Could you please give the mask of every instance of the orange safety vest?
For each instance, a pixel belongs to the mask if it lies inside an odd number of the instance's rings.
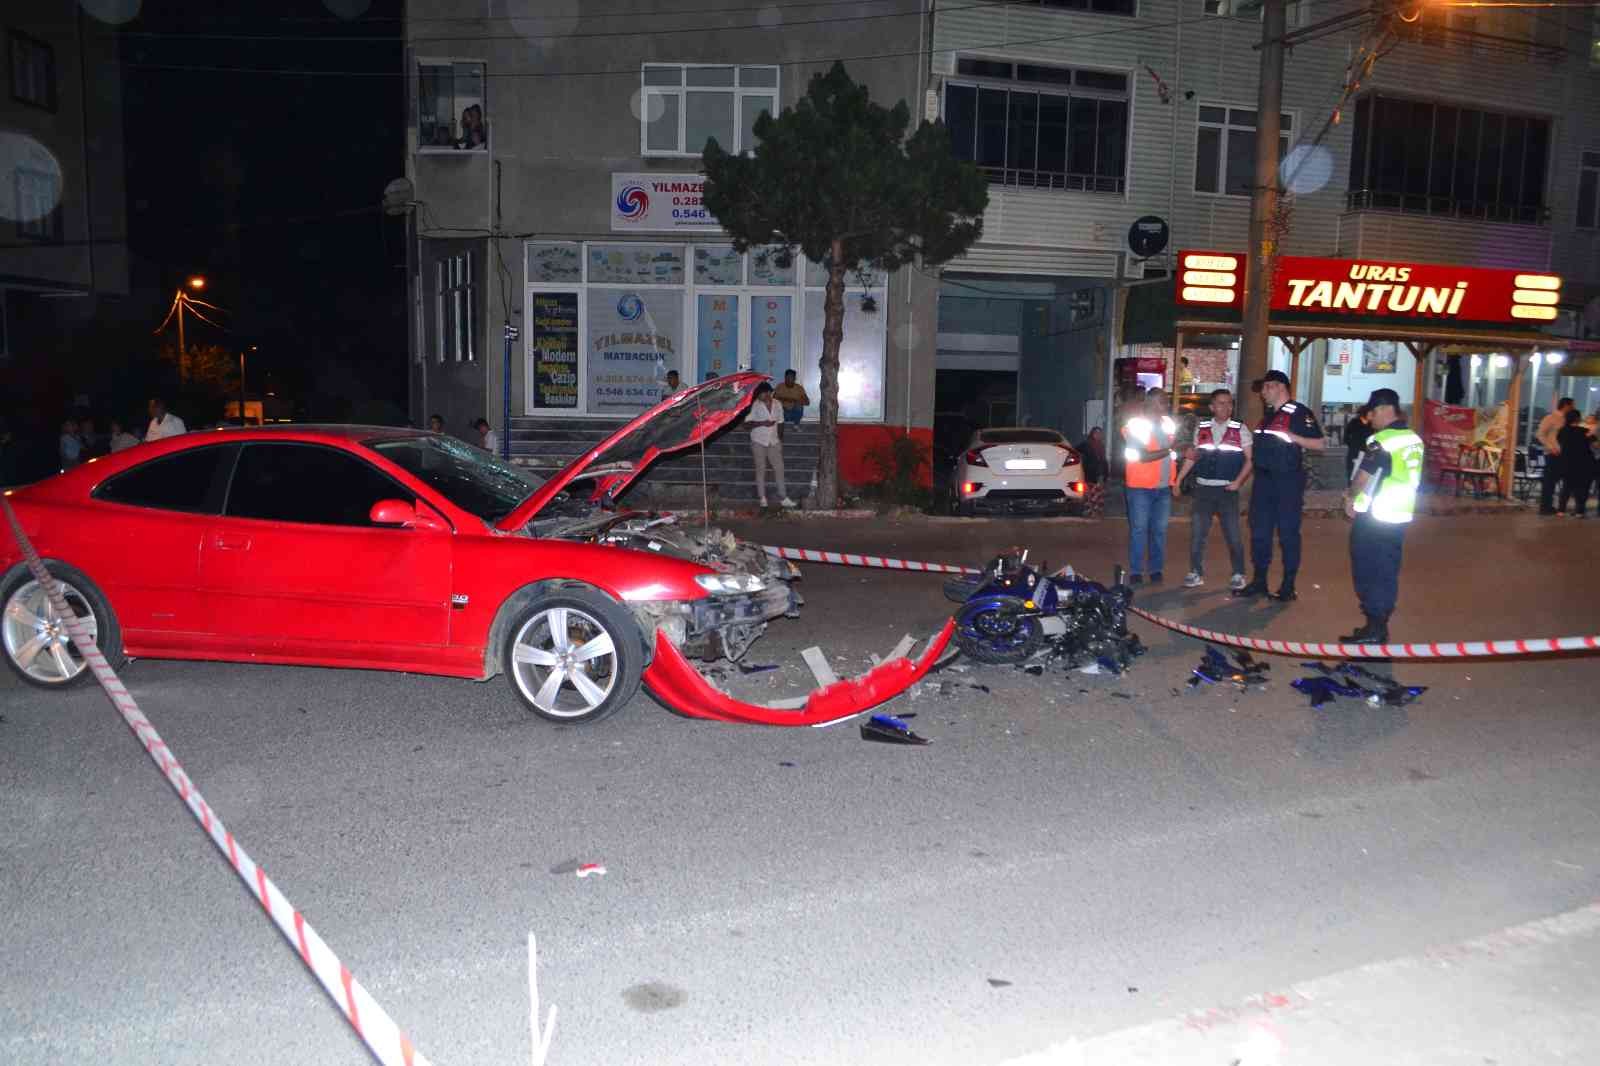
[[[1168,487],[1175,481],[1176,454],[1171,450],[1176,430],[1173,420],[1166,415],[1155,421],[1141,415],[1129,419],[1121,429],[1125,444],[1125,483],[1130,488],[1154,489]]]

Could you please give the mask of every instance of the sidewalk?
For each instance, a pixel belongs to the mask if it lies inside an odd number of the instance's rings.
[[[1443,516],[1473,514],[1518,514],[1531,512],[1535,502],[1493,497],[1477,498],[1470,495],[1459,496],[1425,491],[1418,497],[1417,510],[1420,514]],[[1303,513],[1306,518],[1334,518],[1343,516],[1342,489],[1318,489],[1306,491]],[[1127,517],[1123,485],[1119,480],[1107,484],[1105,517],[1121,519]],[[1186,497],[1174,501],[1171,519],[1187,521],[1190,511],[1190,500]],[[1248,487],[1240,493],[1244,498],[1240,507],[1248,515]]]
[[[1417,955],[1380,962],[1321,977],[1228,1006],[1206,1008],[1007,1061],[1003,1066],[1179,1066],[1346,1066],[1367,1063],[1389,1066],[1537,1066],[1600,1061],[1600,916],[1600,903]]]

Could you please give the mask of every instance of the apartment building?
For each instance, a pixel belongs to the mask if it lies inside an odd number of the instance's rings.
[[[807,7],[757,2],[691,6],[667,3],[513,5],[411,0],[406,11],[409,137],[405,165],[416,238],[412,269],[411,414],[419,424],[435,412],[455,431],[479,417],[516,428],[516,441],[566,425],[592,435],[646,409],[659,399],[664,369],[677,370],[685,383],[748,366],[779,376],[792,367],[816,397],[822,321],[822,271],[803,259],[785,268],[766,253],[737,254],[700,203],[699,155],[710,136],[733,151],[751,148],[756,116],[793,105],[811,78],[840,58],[879,103],[924,105],[928,24],[923,4],[901,2]],[[928,431],[931,417],[934,280],[906,271],[851,283],[841,359],[841,437],[846,477],[884,425]]]
[[[931,80],[958,153],[984,167],[993,184],[984,240],[965,260],[947,266],[941,286],[937,362],[942,414],[972,416],[944,404],[979,390],[1013,401],[1020,417],[1080,430],[1107,417],[1104,401],[1117,384],[1179,384],[1184,373],[1174,358],[1170,283],[1145,289],[1140,283],[1166,273],[1178,248],[1245,251],[1256,136],[1260,6],[1220,0],[955,0],[937,5]],[[1413,9],[1385,36],[1357,3],[1300,0],[1289,4],[1290,31],[1346,14],[1343,28],[1292,47],[1285,64],[1280,150],[1289,197],[1279,249],[1288,255],[1507,268],[1563,277],[1562,315],[1550,328],[1567,336],[1600,335],[1600,198],[1600,22],[1591,10]],[[1295,361],[1302,398],[1323,406],[1358,401],[1379,384],[1413,393],[1412,355],[1396,340],[1318,338]],[[1191,337],[1191,386],[1236,385],[1236,335]],[[1470,361],[1474,396],[1484,404],[1503,398],[1513,359],[1486,349]],[[1141,258],[1128,247],[1129,227],[1147,216],[1165,221],[1170,238],[1165,253]],[[1289,370],[1290,349],[1274,341],[1273,363]]]
[[[121,87],[117,45],[113,30],[83,12],[74,0],[48,0],[11,9],[0,20],[4,51],[5,89],[0,94],[0,362],[48,361],[62,332],[91,318],[99,295],[128,293]]]

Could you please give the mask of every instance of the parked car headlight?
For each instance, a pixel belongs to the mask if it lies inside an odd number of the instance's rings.
[[[695,576],[695,581],[708,592],[721,595],[759,592],[765,590],[768,585],[766,578],[752,574],[709,573]]]

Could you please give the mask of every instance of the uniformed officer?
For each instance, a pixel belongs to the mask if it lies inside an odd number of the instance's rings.
[[[1345,502],[1345,513],[1353,519],[1350,548],[1353,583],[1366,622],[1358,629],[1340,638],[1343,642],[1377,644],[1388,643],[1388,621],[1396,605],[1404,535],[1413,517],[1424,464],[1424,443],[1402,418],[1397,392],[1388,388],[1375,390],[1369,399],[1370,421],[1373,429]]]
[[[1288,376],[1273,369],[1252,385],[1261,394],[1265,408],[1264,417],[1254,433],[1253,459],[1254,483],[1249,509],[1254,577],[1248,585],[1233,592],[1235,596],[1252,597],[1268,593],[1268,571],[1271,565],[1273,532],[1277,532],[1283,558],[1283,579],[1273,598],[1284,601],[1296,599],[1295,581],[1301,558],[1301,522],[1305,481],[1302,458],[1305,449],[1321,451],[1326,443],[1322,429],[1308,408],[1292,401]]]

